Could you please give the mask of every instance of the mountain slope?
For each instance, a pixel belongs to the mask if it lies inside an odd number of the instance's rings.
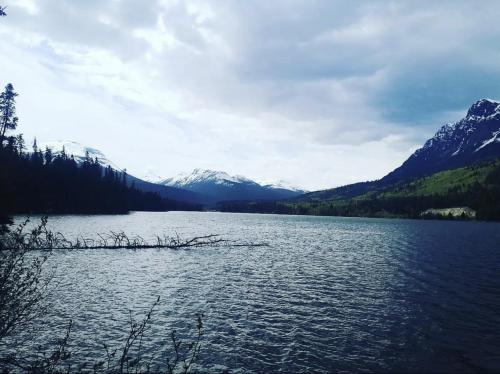
[[[434,174],[434,173],[466,166],[484,160],[500,157],[500,102],[489,99],[481,99],[472,105],[467,112],[466,116],[458,122],[445,124],[431,139],[427,140],[423,146],[412,154],[401,166],[379,180],[368,182],[362,182],[336,188],[313,192],[297,197],[298,200],[307,201],[332,199],[337,198],[351,198],[362,195],[375,189],[392,186],[399,183]]]
[[[174,178],[167,179],[161,182],[162,185],[184,189],[204,195],[212,198],[214,202],[219,201],[244,200],[276,200],[289,198],[300,195],[303,191],[296,189],[291,189],[282,185],[262,185],[252,180],[242,176],[232,176],[222,171],[218,171],[199,169],[195,169],[191,174],[182,174]]]
[[[467,112],[466,117],[457,122],[444,125],[441,129],[397,169],[382,178],[383,183],[428,175],[440,171],[465,166],[477,161],[500,156],[500,102],[488,99],[482,99],[473,104]]]

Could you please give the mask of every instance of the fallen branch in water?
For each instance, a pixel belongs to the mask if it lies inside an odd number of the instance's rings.
[[[73,240],[69,240],[60,232],[55,233],[47,229],[47,219],[43,217],[41,223],[36,229],[26,233],[24,230],[28,223],[29,219],[20,225],[18,229],[3,235],[0,250],[24,249],[49,251],[54,250],[103,249],[146,249],[161,248],[178,250],[205,247],[218,247],[222,246],[235,247],[256,247],[269,246],[265,243],[237,242],[222,238],[220,235],[213,234],[198,236],[188,239],[182,239],[179,235],[173,236],[157,236],[154,241],[149,241],[140,236],[129,237],[125,232],[111,232],[108,234],[97,234],[98,238],[91,238],[79,237]]]
[[[171,237],[167,236],[161,237],[158,236],[155,241],[149,242],[140,236],[136,236],[130,237],[123,232],[112,232],[108,234],[98,234],[98,239],[80,237],[73,241],[66,239],[62,234],[58,233],[58,240],[54,242],[50,243],[52,249],[140,249],[157,248],[180,249],[186,249],[196,247],[212,247],[228,243],[228,240],[223,239],[217,235],[212,235],[198,236],[190,239],[184,240],[179,237]]]

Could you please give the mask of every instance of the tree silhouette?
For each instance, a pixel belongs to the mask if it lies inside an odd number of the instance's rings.
[[[16,129],[18,120],[16,116],[15,99],[18,95],[14,90],[13,85],[10,83],[6,85],[4,92],[0,93],[0,141],[3,146],[3,141],[8,130],[12,130]]]
[[[1,95],[1,115],[0,178],[0,232],[4,223],[9,221],[4,218],[15,213],[27,214],[34,213],[123,213],[133,210],[157,211],[174,210],[191,210],[200,208],[191,205],[162,198],[156,194],[141,191],[129,185],[126,171],[121,172],[110,168],[103,168],[97,159],[92,157],[87,153],[82,163],[77,163],[72,155],[68,155],[64,147],[60,153],[54,153],[49,147],[42,151],[34,138],[31,152],[25,152],[25,143],[22,135],[7,136],[7,131],[15,129],[17,125],[17,117],[15,117],[15,99],[17,95],[10,83]]]

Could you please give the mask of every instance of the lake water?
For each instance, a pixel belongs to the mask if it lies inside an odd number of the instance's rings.
[[[55,216],[50,218],[50,227],[71,237],[78,235],[93,236],[96,232],[123,231],[148,238],[165,233],[187,237],[214,233],[235,241],[267,242],[269,247],[221,247],[174,251],[166,249],[134,250],[84,250],[55,253],[50,261],[55,268],[55,286],[50,297],[52,306],[43,322],[41,336],[62,335],[69,318],[74,320],[74,338],[82,356],[91,357],[102,354],[102,343],[122,342],[128,327],[129,310],[139,318],[160,295],[161,303],[154,315],[147,344],[154,349],[166,339],[173,328],[187,335],[198,311],[204,314],[205,335],[197,370],[217,372],[227,369],[233,372],[387,371],[440,372],[500,371],[500,223],[427,221],[182,212],[136,213],[120,216]]]

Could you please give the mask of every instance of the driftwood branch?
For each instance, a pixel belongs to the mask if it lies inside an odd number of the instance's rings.
[[[171,236],[166,235],[160,236],[156,236],[155,240],[149,241],[140,236],[130,236],[123,232],[98,233],[96,238],[88,238],[81,236],[73,240],[68,239],[60,232],[55,233],[47,229],[47,220],[43,217],[41,225],[31,232],[25,233],[25,229],[29,220],[23,223],[13,232],[6,235],[3,242],[0,246],[0,250],[8,250],[22,248],[27,248],[40,251],[90,249],[141,249],[162,248],[178,250],[206,247],[218,247],[222,246],[235,247],[256,247],[267,246],[267,243],[238,242],[225,239],[219,235],[213,234],[198,236],[187,239],[182,239],[179,235]]]

